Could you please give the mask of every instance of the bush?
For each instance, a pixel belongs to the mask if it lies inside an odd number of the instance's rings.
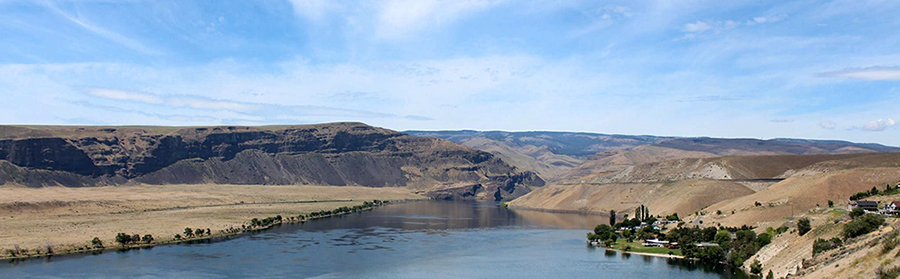
[[[885,222],[884,218],[878,215],[872,214],[865,214],[865,215],[844,225],[842,236],[846,239],[852,238],[866,234],[876,230]]]
[[[833,208],[834,206],[834,202],[831,200],[829,200],[827,201],[828,205],[829,208]]]
[[[93,247],[96,248],[102,248],[104,247],[102,241],[97,237],[95,237],[91,242]]]
[[[898,244],[898,233],[900,233],[896,230],[895,230],[888,234],[887,234],[882,242],[883,244],[882,253],[886,253],[889,252],[895,248]]]
[[[759,260],[754,260],[754,261],[750,266],[750,270],[752,274],[759,275],[762,273],[762,266]]]
[[[820,253],[828,251],[839,247],[843,244],[840,238],[833,238],[830,240],[820,239],[816,239],[813,245],[813,254],[814,256]]]
[[[798,225],[798,231],[800,236],[804,235],[811,230],[811,226],[810,221],[808,218],[801,218],[798,222],[797,227]]]
[[[862,208],[858,207],[855,207],[849,214],[849,215],[852,219],[856,219],[861,216],[865,214],[865,212]]]

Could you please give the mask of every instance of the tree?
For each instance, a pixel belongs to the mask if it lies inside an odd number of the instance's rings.
[[[103,248],[103,244],[101,240],[97,237],[94,237],[92,241],[91,242],[93,247],[96,248]]]
[[[127,234],[121,232],[116,235],[115,240],[117,242],[124,246],[130,242],[131,242],[131,236]]]
[[[194,232],[191,228],[187,227],[184,230],[184,236],[188,238],[192,237],[194,234]]]
[[[774,274],[772,270],[770,270],[767,275],[766,278],[767,279],[775,279]]]
[[[832,200],[828,200],[828,206],[829,208],[833,208],[834,206],[834,202]],[[771,274],[771,271],[770,272]]]
[[[854,220],[849,223],[845,224],[842,232],[842,236],[846,239],[852,238],[869,233],[878,229],[885,221],[884,217],[874,214],[866,214],[856,220]]]
[[[714,242],[718,244],[724,249],[730,249],[731,245],[731,234],[729,231],[725,230],[719,230],[715,236],[714,241]]]
[[[154,239],[152,235],[148,234],[147,234],[142,237],[142,239],[143,241],[148,244],[152,242]]]
[[[854,219],[856,219],[859,217],[864,215],[865,214],[865,210],[860,207],[856,207],[850,212],[849,216]]]
[[[207,236],[211,235],[211,231],[210,228],[207,228],[206,231],[206,235],[209,235]]]
[[[141,240],[141,236],[138,234],[133,234],[130,239],[132,243],[135,243]]]
[[[616,213],[614,210],[610,210],[609,215],[609,225],[611,226],[615,226],[616,222]]]
[[[798,222],[797,227],[798,225],[798,232],[801,237],[811,230],[811,226],[810,221],[808,218],[801,218]]]
[[[179,234],[175,234],[174,237],[174,239],[179,240],[181,240],[182,236]]]
[[[195,235],[199,236],[198,237],[203,235],[205,231],[205,230],[198,228],[195,231]]]
[[[750,266],[750,269],[751,273],[756,275],[760,275],[762,271],[762,266],[758,259],[757,261],[756,258]]]
[[[594,229],[594,233],[601,236],[607,235],[609,232],[613,232],[613,229],[609,226],[605,224],[600,224],[602,225],[597,225]]]

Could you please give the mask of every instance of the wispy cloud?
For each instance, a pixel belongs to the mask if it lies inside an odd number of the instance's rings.
[[[93,24],[82,18],[76,15],[74,16],[62,10],[51,2],[45,2],[46,6],[52,11],[56,13],[63,18],[97,35],[126,47],[145,54],[156,55],[162,54],[162,52],[152,48],[148,47],[139,41],[114,32]]]
[[[897,123],[894,119],[888,118],[884,119],[880,119],[867,123],[865,126],[861,127],[862,130],[875,132],[882,131],[883,131],[889,127],[893,126]]]
[[[848,68],[843,70],[821,73],[817,76],[831,78],[841,78],[872,81],[900,81],[900,67],[880,67],[854,68]]]
[[[129,101],[133,101],[146,103],[153,104],[159,104],[164,103],[162,99],[154,95],[149,94],[125,91],[101,88],[92,88],[88,90],[89,94],[98,97],[115,100]]]
[[[835,129],[837,125],[835,122],[831,121],[823,121],[819,122],[819,127],[823,129],[829,130],[833,130]]]

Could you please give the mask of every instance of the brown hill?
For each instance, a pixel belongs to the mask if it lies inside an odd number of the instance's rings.
[[[545,187],[514,200],[511,205],[520,207],[547,210],[592,211],[602,213],[612,210],[629,212],[642,203],[649,206],[658,214],[705,212],[703,220],[733,226],[780,220],[784,217],[813,208],[817,205],[826,205],[828,200],[843,201],[854,193],[900,181],[900,153],[877,153],[871,154],[743,156],[694,159],[678,159],[637,165],[610,176],[605,183],[554,185]],[[710,214],[722,210],[723,216]],[[761,202],[766,206],[756,206],[755,202]]]
[[[416,137],[359,123],[331,123],[318,125],[249,127],[96,127],[0,126],[0,184],[85,186],[133,184],[195,184],[204,183],[227,184],[275,184],[355,185],[377,187],[402,186],[414,188],[443,198],[478,197],[493,199],[507,199],[526,193],[533,187],[542,186],[543,182],[535,173],[519,171],[493,155],[440,139]],[[461,185],[468,185],[466,189],[446,190]]]

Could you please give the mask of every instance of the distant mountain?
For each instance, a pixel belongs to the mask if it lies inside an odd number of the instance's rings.
[[[680,158],[703,158],[725,156],[754,155],[772,155],[785,154],[792,155],[898,152],[900,148],[868,143],[856,143],[844,141],[792,139],[773,139],[769,140],[713,138],[704,137],[688,138],[639,135],[619,135],[573,132],[518,132],[460,130],[462,131],[405,131],[409,135],[441,138],[494,154],[518,168],[536,172],[546,179],[553,181],[576,181],[586,177],[595,178],[613,174],[634,165]]]
[[[252,127],[229,126],[213,127],[84,127],[62,126],[0,126],[0,185],[9,184],[37,187],[46,185],[83,186],[143,184],[270,184],[354,185],[376,187],[408,187],[437,198],[477,198],[501,200],[514,198],[544,184],[543,180],[532,172],[518,170],[493,155],[441,139],[416,137],[359,123],[329,123],[316,125]]]

